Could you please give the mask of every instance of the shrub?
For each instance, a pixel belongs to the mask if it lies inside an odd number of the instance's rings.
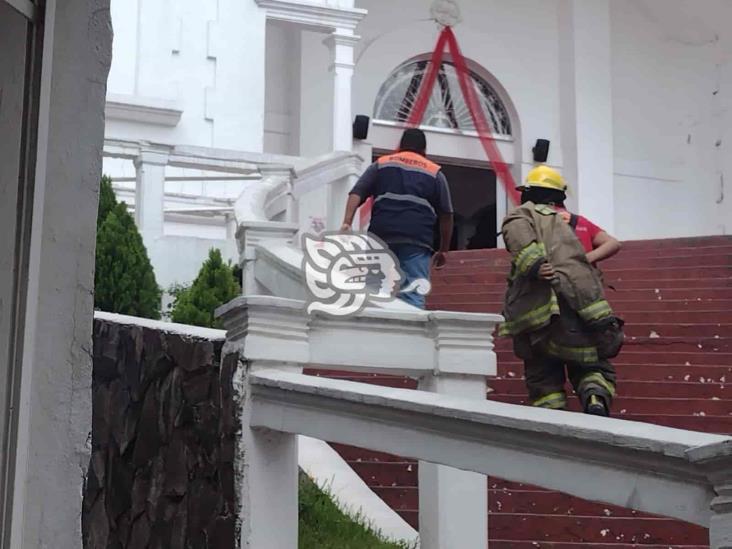
[[[118,203],[114,195],[109,178],[104,177],[101,183],[97,227],[95,286],[95,308],[109,312],[155,319],[160,319],[162,292],[156,282],[154,272],[140,234],[132,216],[128,211],[125,203]]]
[[[204,327],[216,328],[221,327],[214,317],[214,313],[217,308],[237,297],[240,293],[240,287],[235,275],[233,267],[223,261],[220,249],[210,249],[208,258],[202,266],[193,284],[188,288],[177,288],[174,294],[175,300],[171,312],[171,318],[173,322]]]

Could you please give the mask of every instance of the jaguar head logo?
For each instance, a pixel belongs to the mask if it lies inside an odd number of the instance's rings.
[[[303,236],[303,248],[304,252],[303,265],[309,297],[308,312],[322,312],[335,316],[345,316],[357,313],[364,309],[370,301],[392,301],[399,292],[404,276],[395,257],[383,241],[371,234],[355,233],[325,233],[318,236],[307,234]]]

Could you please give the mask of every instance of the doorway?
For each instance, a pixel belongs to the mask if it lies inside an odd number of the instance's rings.
[[[450,250],[471,250],[497,248],[497,230],[496,173],[491,169],[447,164],[442,164],[442,170],[448,181],[453,203],[454,213],[454,230]]]

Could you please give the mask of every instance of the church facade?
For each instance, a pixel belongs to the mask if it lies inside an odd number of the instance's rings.
[[[113,0],[114,56],[107,100],[107,138],[247,151],[279,159],[314,158],[332,151],[358,151],[365,163],[396,146],[443,24],[453,26],[483,110],[491,123],[498,148],[518,181],[534,166],[534,148],[538,139],[550,141],[547,163],[561,170],[570,184],[570,206],[622,240],[720,234],[732,231],[732,152],[732,33],[724,23],[732,18],[732,5],[722,0],[401,0],[392,3],[381,0]],[[510,203],[480,143],[459,88],[452,59],[446,55],[423,122],[431,158],[445,166],[456,206],[460,247],[501,245],[494,233]],[[166,204],[195,199],[234,200],[247,183],[167,169]],[[225,238],[223,216],[194,223],[167,215],[166,231]],[[122,192],[134,186],[135,172],[133,164],[110,159],[104,164]],[[359,114],[371,119],[366,139],[353,139],[353,120]]]

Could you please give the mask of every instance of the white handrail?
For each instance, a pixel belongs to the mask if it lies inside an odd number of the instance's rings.
[[[275,370],[254,371],[249,379],[252,400],[250,426],[303,435],[397,454],[559,491],[583,498],[679,519],[709,527],[711,514],[710,505],[715,496],[715,486],[704,466],[691,460],[693,455],[725,459],[728,467],[732,465],[729,437],[685,431],[647,424],[538,409],[489,401],[482,402],[402,389],[389,389],[351,382],[313,377]]]

